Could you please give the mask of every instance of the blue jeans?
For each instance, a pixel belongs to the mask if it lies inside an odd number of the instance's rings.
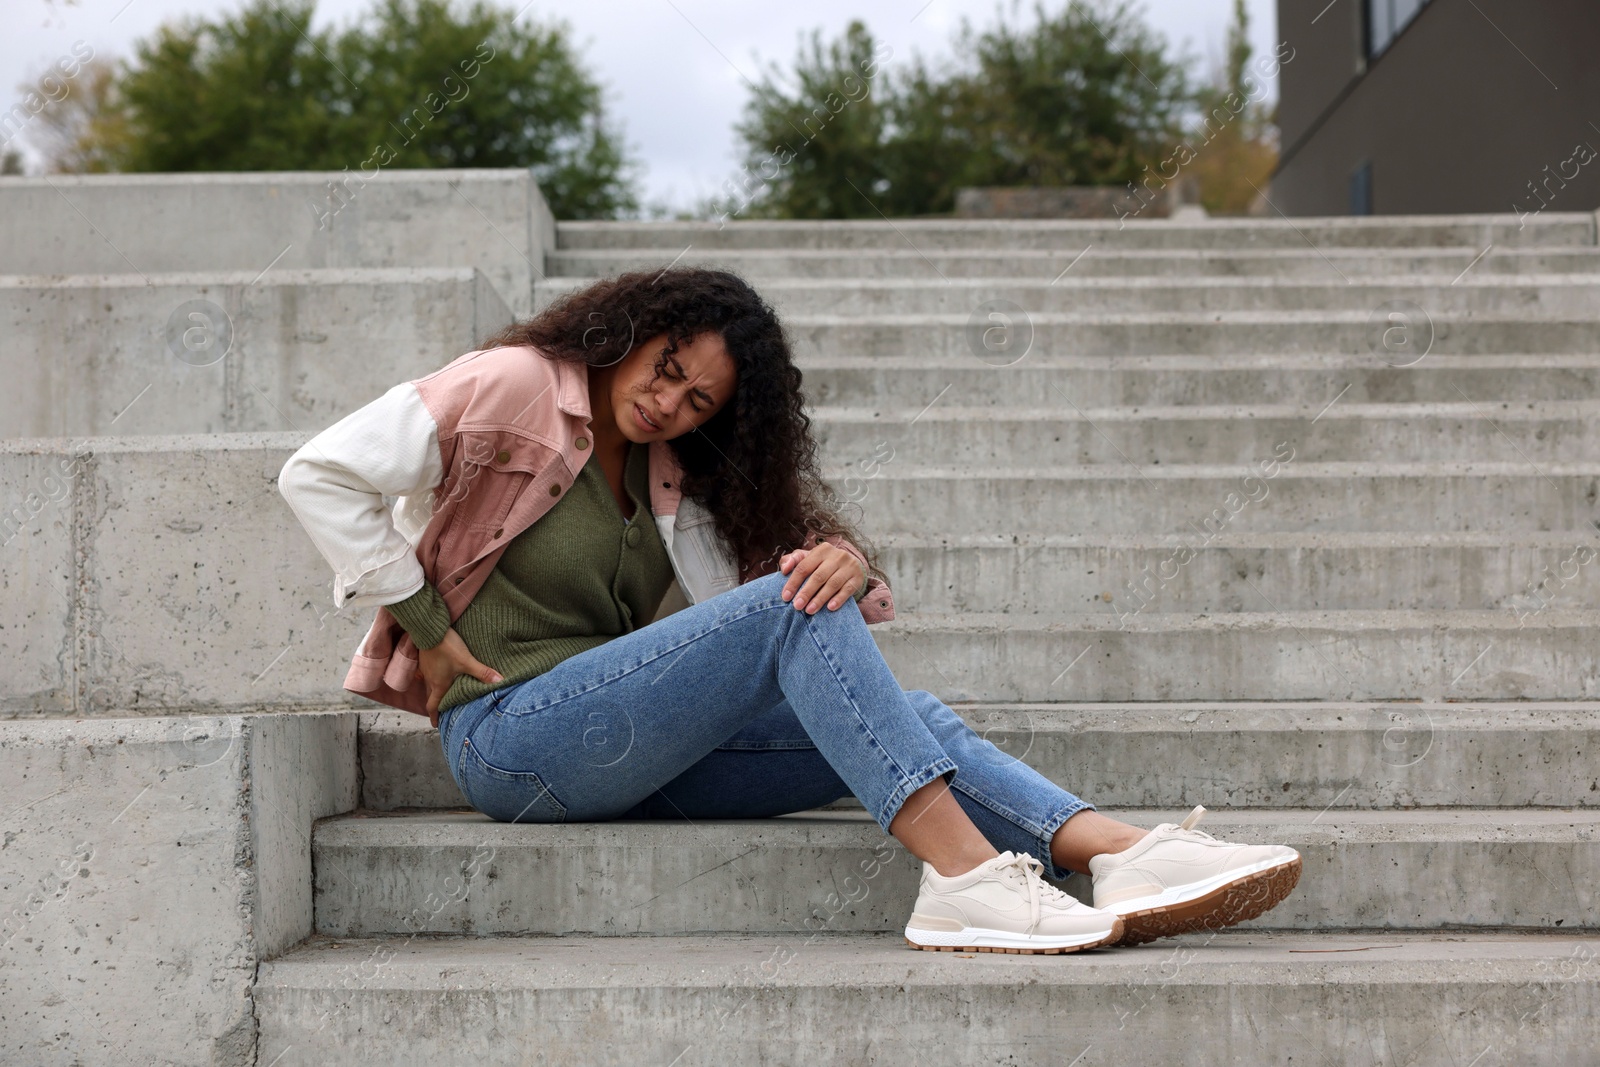
[[[1031,853],[1057,878],[1067,875],[1050,861],[1050,840],[1066,818],[1091,807],[979,736],[930,692],[902,690],[886,665],[854,601],[808,616],[780,598],[786,577],[774,572],[563,661],[544,675],[498,689],[440,714],[439,729],[448,764],[465,797],[478,810],[499,821],[544,822],[632,819],[714,819],[768,817],[811,809],[854,793],[885,832],[907,796],[935,779],[945,778],[963,809],[997,849]]]

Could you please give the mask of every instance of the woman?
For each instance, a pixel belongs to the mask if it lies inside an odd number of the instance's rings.
[[[335,573],[335,603],[381,608],[344,681],[347,689],[431,718],[462,794],[481,812],[503,821],[762,818],[808,810],[853,793],[882,827],[925,864],[906,938],[915,948],[1060,953],[1240,922],[1265,912],[1293,889],[1301,864],[1293,849],[1225,844],[1191,828],[1202,812],[1148,832],[1107,817],[979,737],[931,693],[900,688],[865,627],[893,617],[892,595],[847,524],[827,503],[793,360],[777,316],[742,279],[722,271],[675,269],[604,280],[513,326],[435,373],[398,386],[315,437],[286,463],[278,484]],[[1090,872],[1096,908],[1081,904],[1040,877]],[[674,578],[691,606],[655,617]]]

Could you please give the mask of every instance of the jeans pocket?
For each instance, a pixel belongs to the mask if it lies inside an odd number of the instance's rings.
[[[532,772],[511,772],[495,767],[484,760],[469,738],[463,743],[460,764],[461,771],[458,783],[469,802],[478,811],[498,821],[547,823],[566,821],[567,809],[548,789],[538,775]]]

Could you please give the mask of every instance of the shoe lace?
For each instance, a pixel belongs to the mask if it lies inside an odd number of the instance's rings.
[[[1192,811],[1178,824],[1178,830],[1190,836],[1210,841],[1217,841],[1213,836],[1205,832],[1194,829],[1206,813],[1206,809],[1200,805],[1196,805]]]
[[[1043,879],[1044,864],[1029,853],[1013,854],[997,867],[998,871],[1005,873],[1014,880],[1020,878],[1029,900],[1030,912],[1030,929],[1037,929],[1042,916],[1043,905],[1047,902],[1059,906],[1069,906],[1077,901],[1068,894]]]

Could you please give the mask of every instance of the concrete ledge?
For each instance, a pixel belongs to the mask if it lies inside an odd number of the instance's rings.
[[[1054,398],[1063,413],[1071,410],[1060,394],[1083,408],[1206,405],[1237,405],[1244,396],[1258,404],[1302,404],[1308,421],[1338,397],[1334,410],[1347,403],[1461,403],[1463,394],[1476,403],[1558,400],[1600,395],[1600,356],[1579,354],[1453,356],[1432,354],[1413,367],[1387,367],[1372,354],[1241,355],[1053,356],[1034,352],[1012,367],[998,368],[983,364],[969,351],[952,355],[859,356],[844,354],[813,355],[801,361],[807,399],[819,414],[832,405],[906,407],[957,397],[967,406],[1037,406],[1043,398]]]
[[[422,813],[384,817],[359,814],[319,823],[315,834],[316,928],[320,934],[350,938],[394,934],[639,934],[873,932],[901,929],[914,904],[922,865],[862,813],[813,813],[767,820],[516,825],[473,814]],[[1596,926],[1597,890],[1582,880],[1524,879],[1513,894],[1503,889],[1524,871],[1588,871],[1600,862],[1600,812],[1499,811],[1213,811],[1205,820],[1206,831],[1226,840],[1288,844],[1301,852],[1306,868],[1291,897],[1251,925],[1275,929],[1590,928]],[[1118,818],[1146,827],[1175,819],[1174,812],[1117,811]],[[1093,899],[1089,879],[1077,874],[1066,887],[1085,901]]]
[[[97,438],[0,443],[6,543],[0,557],[0,586],[11,609],[0,622],[0,652],[10,665],[0,686],[0,717],[160,715],[174,710],[235,711],[298,705],[352,704],[360,700],[339,688],[351,654],[372,620],[369,612],[332,610],[330,571],[283,503],[275,482],[283,462],[306,439],[301,433],[197,437]]]
[[[690,249],[678,263],[731,269],[753,280],[812,278],[920,278],[926,281],[974,277],[1054,279],[1070,266],[1069,278],[1180,276],[1245,276],[1333,280],[1330,261],[1348,276],[1405,276],[1444,273],[1453,278],[1471,266],[1473,276],[1506,273],[1592,273],[1600,270],[1600,251],[1593,247],[1509,249],[1496,250],[1476,261],[1480,247],[1368,249],[1335,248],[1231,249],[1092,249],[1074,264],[1078,250],[968,249],[952,253],[930,248],[920,252],[900,246],[851,251],[796,249]],[[674,249],[563,249],[548,256],[548,273],[553,284],[566,277],[607,276],[627,270],[659,269],[672,260]]]
[[[290,716],[221,716],[0,724],[0,776],[7,784],[0,866],[0,1016],[6,1020],[0,1060],[19,1064],[156,1063],[206,1066],[254,1064],[255,1031],[250,989],[259,963],[286,950],[310,933],[312,917],[310,830],[313,820],[350,809],[356,803],[355,717],[349,713]]]
[[[1110,812],[1122,808],[1164,808],[1166,820],[1192,807],[1269,809],[1330,806],[1334,811],[1357,809],[1558,807],[1592,809],[1600,805],[1590,753],[1600,748],[1600,704],[1577,702],[1482,704],[1407,703],[1195,704],[960,705],[955,710],[1006,758],[1018,759]],[[437,731],[420,718],[400,711],[361,715],[362,807],[379,811],[407,808],[471,809],[448,772]]]
[[[824,475],[842,498],[861,504],[867,529],[877,534],[921,533],[935,528],[955,537],[983,534],[1039,535],[1064,530],[1090,535],[1169,531],[1192,535],[1194,545],[1221,531],[1280,532],[1304,531],[1357,532],[1379,526],[1390,533],[1467,529],[1519,532],[1586,529],[1600,517],[1600,502],[1587,498],[1600,466],[1579,463],[1543,464],[1537,475],[1522,462],[1312,462],[1296,450],[1291,463],[1277,465],[1270,481],[1253,465],[1191,464],[1031,466],[1024,461],[1004,467],[990,464],[924,466],[910,457],[863,456],[873,464],[825,468]]]
[[[321,430],[398,383],[430,373],[484,340],[511,320],[511,312],[485,276],[473,269],[297,270],[278,268],[264,275],[238,273],[69,276],[0,276],[0,363],[9,369],[8,387],[0,396],[0,437]]]
[[[361,806],[365,809],[384,811],[406,808],[471,810],[471,806],[454,781],[443,755],[439,731],[420,716],[398,710],[361,713],[358,738],[362,777]]]
[[[1562,462],[1600,454],[1600,401],[1579,400],[1527,402],[1511,408],[1470,403],[1349,403],[1343,398],[1321,413],[1308,405],[1284,404],[1072,408],[1071,394],[1050,390],[1028,407],[969,406],[948,399],[932,406],[832,407],[815,412],[813,426],[825,459],[836,463],[881,456],[884,445],[898,458],[935,466],[981,464],[992,467],[1085,464],[1250,464],[1271,455],[1279,442],[1293,442],[1297,460],[1367,462],[1388,459],[1410,462],[1461,462],[1504,454],[1535,463]]]
[[[978,300],[952,314],[878,314],[863,316],[811,313],[785,316],[798,357],[895,356],[967,357],[979,362],[1014,363],[1024,358],[1020,349],[1046,356],[1157,355],[1186,352],[1198,356],[1243,355],[1368,355],[1377,366],[1384,363],[1374,348],[1383,334],[1383,318],[1371,319],[1375,308],[1356,310],[1169,312],[1074,314],[1062,312],[1028,312],[1014,337],[1019,350],[1003,356],[986,353],[973,337],[973,324],[987,321]],[[1600,319],[1584,316],[1558,317],[1504,313],[1478,317],[1432,315],[1433,340],[1427,356],[1517,353],[1590,353],[1600,349]],[[1413,362],[1422,358],[1414,348],[1388,362]],[[1022,340],[1031,334],[1031,348]]]
[[[1600,941],[1589,937],[1224,935],[1064,957],[912,953],[898,936],[615,939],[320,940],[263,967],[257,989],[262,1064],[302,1067],[342,1061],[356,1046],[374,1062],[419,1067],[466,1060],[489,1067],[527,1064],[532,1050],[547,1063],[716,1065],[838,1062],[956,1067],[991,1062],[1192,1067],[1318,1062],[1380,1067],[1402,1049],[1409,1067],[1494,1067],[1571,1067],[1574,1051],[1600,1044],[1600,1022],[1593,1011]]]
[[[1593,631],[1600,623],[1600,611],[1551,608],[1523,624],[1511,611],[1394,611],[1251,612],[1203,616],[1143,612],[1122,625],[1108,613],[1067,615],[919,614],[874,627],[875,639],[901,686],[938,692],[946,701],[1282,701],[1591,700],[1600,698],[1600,679],[1593,674]]]
[[[557,231],[560,249],[671,248],[674,254],[691,242],[701,249],[904,249],[908,240],[923,252],[975,249],[1081,249],[1087,241],[1106,249],[1303,249],[1308,242],[1315,248],[1485,247],[1595,246],[1595,215],[1591,212],[1546,212],[1520,223],[1516,213],[1502,214],[1300,218],[1293,221],[1270,219],[1213,219],[1191,222],[1166,220],[1115,222],[1072,220],[951,220],[943,219],[694,222],[561,222]]]
[[[1255,465],[1189,464],[1033,466],[1021,456],[1015,465],[978,464],[925,467],[912,456],[877,461],[877,467],[829,467],[823,472],[843,498],[861,503],[868,529],[877,533],[922,533],[935,528],[950,535],[997,534],[1179,532],[1202,544],[1212,532],[1320,532],[1482,530],[1509,532],[1583,531],[1600,518],[1600,499],[1589,500],[1589,489],[1600,476],[1600,463],[1541,464],[1537,472],[1519,462],[1315,462],[1295,449],[1291,461],[1266,468],[1276,473],[1269,481]],[[1296,442],[1281,442],[1289,446],[1256,460],[1287,459]]]
[[[1446,274],[1350,279],[1348,284],[1330,285],[1328,277],[1288,279],[1273,277],[1178,277],[952,278],[940,285],[923,278],[880,279],[845,276],[821,279],[767,279],[760,284],[760,293],[784,317],[970,314],[989,301],[1009,301],[1029,315],[1163,313],[1358,311],[1367,314],[1391,301],[1410,301],[1434,318],[1487,319],[1536,311],[1553,319],[1589,317],[1594,311],[1600,278],[1588,273],[1536,275],[1489,274],[1460,278]],[[560,296],[593,284],[595,278],[553,278],[539,287],[537,303],[541,309]]]
[[[13,178],[0,185],[0,274],[149,273],[183,271],[258,273],[309,268],[469,268],[483,272],[515,314],[528,314],[534,281],[542,275],[544,252],[554,246],[554,225],[543,197],[527,169],[388,170],[365,176],[357,171],[119,175],[60,175],[47,178]]]
[[[939,538],[898,535],[875,539],[879,566],[893,577],[897,611],[912,613],[1102,611],[1113,616],[1150,611],[1231,615],[1271,605],[1283,611],[1330,610],[1499,610],[1528,619],[1556,604],[1571,607],[1600,601],[1600,568],[1585,565],[1598,559],[1594,538],[1579,531],[1535,533],[1322,533],[1314,531],[1222,534],[1185,557],[1182,535],[1016,536],[999,535]],[[1174,574],[1177,560],[1189,560]]]

